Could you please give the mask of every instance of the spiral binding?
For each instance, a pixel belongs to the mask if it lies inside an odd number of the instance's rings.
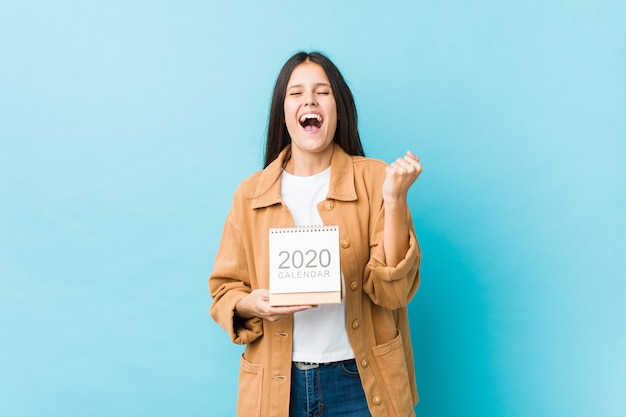
[[[328,231],[337,231],[339,227],[336,225],[305,225],[303,226],[299,226],[279,228],[270,228],[270,234],[295,233],[307,232]]]

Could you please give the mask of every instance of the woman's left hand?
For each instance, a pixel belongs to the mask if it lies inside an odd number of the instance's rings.
[[[400,199],[406,199],[407,194],[409,189],[423,171],[418,157],[408,150],[404,157],[397,159],[386,167],[386,177],[383,186],[383,199],[387,202],[391,202]]]

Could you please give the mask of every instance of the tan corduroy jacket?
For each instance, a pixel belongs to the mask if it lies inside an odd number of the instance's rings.
[[[334,145],[329,191],[326,199],[317,205],[324,224],[339,225],[341,266],[346,286],[346,331],[357,361],[361,379],[371,413],[375,417],[401,417],[414,416],[414,407],[418,400],[408,322],[407,305],[419,287],[419,266],[421,254],[412,226],[410,233],[410,247],[404,259],[395,267],[386,267],[383,246],[383,210],[382,187],[385,177],[384,162],[368,158],[348,155],[338,145]],[[247,345],[240,362],[239,389],[237,405],[237,417],[287,417],[289,406],[293,319],[289,317],[273,322],[256,318],[242,320],[234,315],[235,304],[253,289],[269,287],[269,228],[294,226],[292,216],[282,201],[280,190],[280,175],[289,151],[288,146],[269,166],[243,181],[234,194],[233,204],[226,221],[221,242],[209,281],[209,287],[213,302],[210,309],[211,316],[228,334],[234,343]]]

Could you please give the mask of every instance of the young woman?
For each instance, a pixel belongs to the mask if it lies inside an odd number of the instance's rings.
[[[237,417],[272,416],[376,417],[411,416],[418,400],[409,332],[407,305],[419,287],[419,266],[421,255],[407,204],[407,192],[423,170],[419,159],[410,152],[388,165],[381,161],[364,157],[357,127],[357,114],[352,93],[336,66],[323,54],[302,52],[294,55],[284,65],[276,81],[270,112],[266,149],[265,168],[243,181],[235,193],[209,283],[212,298],[211,315],[226,331],[234,343],[246,345],[240,365]],[[269,228],[321,224],[338,225],[343,294],[342,303],[275,307],[269,304]]]

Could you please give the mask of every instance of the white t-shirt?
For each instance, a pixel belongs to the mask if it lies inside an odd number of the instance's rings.
[[[326,304],[294,314],[293,345],[292,361],[297,361],[323,363],[355,358],[347,336],[345,326],[345,296],[341,304]],[[296,226],[319,225],[323,224],[316,205],[325,199],[329,189],[330,167],[324,171],[316,175],[304,177],[295,176],[284,171],[281,176],[281,192],[283,200],[291,212]]]

